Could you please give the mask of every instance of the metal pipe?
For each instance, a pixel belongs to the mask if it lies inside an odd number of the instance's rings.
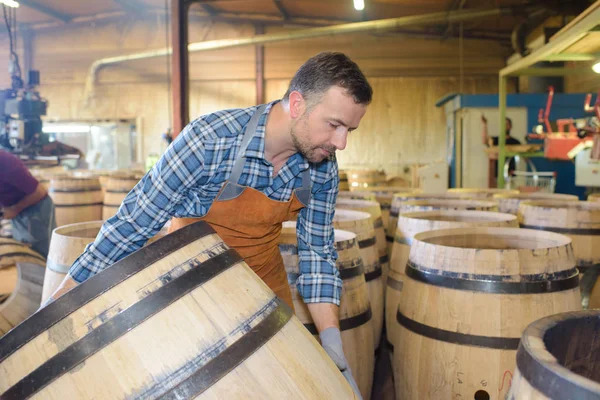
[[[286,41],[306,39],[327,36],[332,36],[356,33],[374,33],[391,31],[408,26],[418,26],[445,23],[452,23],[513,14],[513,8],[496,8],[481,10],[466,10],[450,12],[442,12],[370,21],[360,22],[297,30],[289,32],[261,35],[245,38],[227,39],[190,43],[188,47],[188,52],[197,52]],[[85,98],[89,98],[93,93],[97,73],[102,67],[127,61],[151,58],[170,55],[171,51],[165,48],[120,56],[101,59],[94,62],[90,68],[85,87]]]

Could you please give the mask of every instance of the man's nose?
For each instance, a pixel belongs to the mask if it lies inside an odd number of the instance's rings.
[[[340,129],[339,132],[336,132],[331,142],[338,150],[344,150],[347,144],[348,129]]]

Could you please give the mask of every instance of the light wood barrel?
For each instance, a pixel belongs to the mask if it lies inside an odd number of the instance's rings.
[[[139,181],[142,176],[136,175],[131,175],[127,176],[117,176],[109,177],[106,183],[104,194],[104,202],[102,212],[102,219],[106,220],[116,214],[123,200]]]
[[[100,231],[104,221],[92,221],[87,222],[72,224],[56,228],[52,234],[44,279],[41,304],[45,303],[47,299],[51,296],[63,280],[72,265],[75,261],[85,250],[86,246],[94,241]],[[166,235],[168,231],[168,224],[154,237],[149,240],[148,244]]]
[[[38,310],[41,298],[43,277],[45,268],[42,262],[17,262],[16,265],[4,268],[0,270],[0,278],[5,289],[11,290],[5,298],[0,303],[0,338]],[[0,371],[0,379],[4,375]],[[0,349],[3,343],[0,339]]]
[[[102,216],[103,195],[99,180],[96,178],[60,178],[56,179],[52,179],[50,183],[49,194],[54,202],[56,219],[57,226],[61,226],[81,222],[101,220]]]
[[[468,195],[456,193],[438,193],[434,194],[428,193],[423,193],[420,191],[413,191],[406,193],[402,192],[393,194],[390,210],[388,224],[386,228],[386,238],[388,249],[388,253],[391,253],[395,233],[397,226],[401,205],[407,201],[424,200],[432,200],[437,199],[441,200],[462,199],[468,199]]]
[[[395,231],[388,232],[391,207],[394,195],[404,193],[406,194],[411,193],[421,193],[421,189],[415,189],[407,187],[393,186],[375,186],[373,187],[365,188],[363,193],[372,193],[375,197],[375,201],[379,202],[381,209],[383,223],[386,236],[393,236]]]
[[[600,203],[591,202],[549,201],[527,201],[521,203],[519,210],[519,221],[522,227],[526,228],[560,233],[570,237],[577,265],[582,274],[581,283],[582,304],[584,308],[600,308],[600,284],[597,283],[600,272]]]
[[[364,212],[340,209],[336,209],[333,224],[335,229],[353,232],[357,237],[360,254],[363,262],[364,270],[372,313],[372,322],[374,345],[374,350],[378,349],[383,326],[384,308],[384,286],[382,276],[382,270],[376,245],[376,238],[370,214]]]
[[[527,328],[522,336],[517,355],[517,367],[513,377],[509,398],[538,400],[547,399],[600,399],[600,348],[598,344],[598,332],[600,332],[600,310],[589,311],[571,312],[554,315],[536,321]]]
[[[340,170],[338,174],[339,174],[339,191],[346,191],[350,190],[349,182],[348,181],[348,177],[346,172]]]
[[[48,191],[50,187],[50,183],[51,179],[61,177],[66,178],[70,177],[70,173],[62,167],[57,167],[55,168],[46,168],[48,169],[33,168],[29,170],[33,177]]]
[[[199,222],[183,228],[130,255],[76,287],[36,313],[0,339],[0,395],[5,399],[34,397],[46,399],[90,398],[105,399],[147,398],[208,399],[288,398],[299,399],[353,398],[352,390],[333,362],[287,306],[256,276],[237,253],[225,245],[208,224]]]
[[[41,264],[44,264],[46,260],[42,255],[32,249],[29,245],[12,239],[4,238],[0,238],[0,269],[4,267],[13,266],[18,262],[29,262]]]
[[[337,265],[343,284],[339,313],[341,334],[344,352],[363,398],[366,400],[370,399],[373,381],[374,365],[372,316],[368,292],[364,275],[364,271],[356,234],[347,231],[335,230],[335,246],[338,253]],[[295,310],[295,314],[308,330],[318,339],[318,332],[309,312],[308,308],[297,291],[296,282],[300,274],[298,259],[298,252],[295,222],[285,222],[283,226],[279,246],[287,272]]]
[[[461,194],[466,195],[473,199],[477,198],[480,199],[491,199],[494,195],[499,194],[520,194],[519,190],[502,189],[494,188],[452,188],[448,189],[448,193]]]
[[[550,200],[557,201],[579,201],[578,197],[574,195],[550,193],[533,192],[535,193],[504,194],[496,194],[492,197],[498,204],[499,212],[517,215],[520,203],[523,201]]]
[[[338,193],[338,200],[347,199],[355,200],[359,200],[376,201],[376,197],[375,196],[372,192],[364,191],[341,191],[341,189]]]
[[[422,200],[416,200],[404,202],[399,208],[400,214],[414,212],[433,210],[461,210],[484,211],[498,211],[498,206],[496,202],[490,201],[476,200],[458,199],[454,200],[442,199],[424,199]]]
[[[472,398],[504,399],[510,384],[506,374],[514,370],[516,352],[521,335],[530,322],[555,313],[582,309],[579,298],[578,275],[569,237],[559,234],[514,228],[461,228],[457,229],[431,231],[418,234],[413,238],[402,295],[397,314],[399,326],[394,355],[396,399],[439,399]]]
[[[596,202],[600,202],[600,193],[593,193],[588,196],[588,201]]]
[[[386,297],[386,329],[389,346],[392,350],[397,337],[398,323],[396,319],[396,314],[401,296],[404,279],[404,270],[409,259],[410,247],[415,235],[424,232],[436,230],[479,226],[484,227],[518,227],[517,218],[513,215],[494,212],[457,210],[435,210],[430,211],[407,213],[400,216],[390,263],[390,272],[387,280]]]
[[[379,261],[382,271],[382,278],[384,283],[386,281],[389,269],[389,257],[386,242],[385,228],[383,222],[381,208],[378,202],[374,201],[343,199],[337,200],[336,208],[341,209],[347,209],[370,213],[376,236],[376,245],[379,257]]]
[[[351,190],[357,189],[358,190],[365,188],[384,184],[386,181],[386,176],[384,172],[380,170],[370,170],[345,170],[348,178],[349,185]]]

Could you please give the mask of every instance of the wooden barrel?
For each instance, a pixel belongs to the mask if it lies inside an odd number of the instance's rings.
[[[84,251],[87,245],[93,242],[97,236],[104,221],[92,221],[67,225],[57,228],[53,231],[50,243],[48,258],[46,262],[46,270],[44,278],[41,304],[44,304],[60,284],[74,262]],[[168,224],[154,237],[149,240],[148,244],[166,235],[168,231]]]
[[[364,212],[340,209],[336,209],[333,224],[334,228],[340,230],[349,231],[357,235],[358,244],[364,268],[365,278],[367,286],[372,313],[372,322],[374,345],[374,350],[378,349],[383,326],[384,308],[384,286],[382,276],[382,270],[377,251],[375,233],[370,215]]]
[[[0,339],[0,396],[7,399],[35,397],[46,399],[88,398],[107,399],[152,398],[205,399],[287,398],[302,399],[353,398],[352,390],[333,362],[287,306],[257,277],[236,252],[228,248],[207,223],[199,222],[183,228],[130,255],[76,287],[36,313]]]
[[[136,175],[126,175],[124,176],[113,176],[108,178],[104,192],[104,202],[102,212],[102,219],[106,220],[116,214],[123,200],[139,181],[142,176]]]
[[[43,263],[39,262],[17,262],[16,265],[6,267],[0,270],[0,278],[4,287],[3,291],[5,295],[0,303],[0,338],[9,331],[36,312],[39,308],[42,290],[42,284],[45,269]],[[3,375],[0,371],[0,381],[3,381]],[[0,349],[3,343],[0,339]]]
[[[372,192],[364,191],[341,191],[341,189],[338,193],[338,197],[336,197],[340,200],[344,199],[359,200],[376,201],[376,197],[375,196]]]
[[[433,210],[461,210],[484,211],[498,211],[498,207],[497,203],[492,201],[474,200],[458,199],[454,200],[442,199],[427,199],[423,200],[419,200],[407,201],[400,205],[399,210],[400,214],[414,212]]]
[[[62,167],[58,167],[54,168],[32,168],[29,170],[33,177],[47,190],[50,188],[50,183],[51,179],[56,178],[62,177],[66,178],[70,177],[70,173]]]
[[[522,336],[517,354],[517,367],[513,375],[509,399],[600,399],[600,347],[597,342],[600,329],[600,310],[590,310],[557,314],[538,320],[529,325]]]
[[[44,264],[46,260],[42,255],[32,249],[29,245],[12,239],[4,238],[0,238],[0,269],[9,266],[13,266],[18,262],[28,262]]]
[[[499,212],[517,215],[520,203],[523,201],[550,200],[557,201],[579,201],[578,197],[574,195],[550,193],[532,192],[534,193],[506,194],[496,194],[492,197],[498,204]]]
[[[600,203],[591,202],[551,201],[525,201],[520,204],[519,213],[519,222],[523,228],[534,229],[559,233],[570,236],[577,266],[583,275],[580,280],[581,286],[582,304],[584,308],[600,308],[600,284],[597,283],[600,272]]]
[[[578,275],[569,237],[559,234],[514,228],[460,228],[419,233],[414,237],[406,270],[401,301],[397,313],[399,328],[394,350],[394,365],[397,399],[505,399],[509,388],[508,374],[514,370],[516,352],[522,332],[531,322],[554,313],[581,309],[579,297]]]
[[[365,188],[384,184],[386,181],[386,176],[384,172],[380,170],[372,170],[367,169],[363,170],[345,170],[348,178],[349,185],[351,190],[357,189],[358,190]]]
[[[451,188],[446,192],[450,193],[467,195],[471,198],[490,199],[497,194],[520,194],[519,190],[502,189],[494,188]]]
[[[421,193],[421,189],[415,189],[406,187],[394,186],[375,186],[375,187],[364,188],[364,193],[373,193],[375,196],[375,200],[380,204],[385,233],[386,237],[394,235],[394,231],[388,232],[391,207],[394,195],[404,193],[406,194],[411,193]]]
[[[362,396],[366,400],[370,398],[373,381],[374,365],[372,316],[368,292],[364,275],[364,271],[356,234],[347,231],[335,230],[335,246],[338,253],[337,265],[343,284],[339,310],[340,326],[344,352]],[[298,259],[298,252],[295,222],[285,222],[283,226],[279,247],[285,264],[294,304],[295,314],[308,330],[318,339],[318,332],[309,312],[308,308],[297,291],[296,282],[300,274]]]
[[[347,173],[341,170],[339,172],[339,191],[346,191],[350,190]]]
[[[483,211],[449,210],[436,210],[430,211],[406,213],[400,216],[390,263],[390,272],[387,280],[386,297],[386,329],[389,346],[392,350],[397,337],[398,323],[395,317],[401,297],[405,269],[409,258],[410,246],[415,235],[427,231],[477,226],[486,227],[518,227],[516,216],[507,214]]]
[[[383,222],[381,208],[378,202],[372,201],[345,199],[341,199],[337,201],[336,208],[341,209],[347,209],[370,213],[376,236],[376,244],[379,256],[379,260],[382,270],[382,277],[384,283],[386,281],[389,268],[389,257],[386,242],[385,229]]]
[[[81,222],[101,220],[102,216],[103,195],[99,180],[95,178],[59,178],[57,179],[52,179],[50,183],[49,194],[54,202],[57,226],[61,226]]]
[[[596,193],[593,193],[588,196],[588,201],[599,202],[600,202],[600,192]]]
[[[420,200],[447,199],[468,199],[468,195],[456,193],[438,193],[434,194],[430,193],[423,193],[419,191],[413,191],[408,193],[395,193],[393,196],[389,216],[388,224],[386,228],[386,238],[388,249],[388,253],[391,253],[395,232],[397,228],[398,219],[400,212],[400,208],[402,204],[408,201]]]

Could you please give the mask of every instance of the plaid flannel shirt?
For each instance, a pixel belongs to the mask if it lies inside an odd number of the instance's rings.
[[[143,246],[154,235],[173,217],[202,217],[207,213],[217,194],[229,176],[239,152],[244,130],[257,106],[244,109],[225,110],[203,116],[187,125],[170,146],[154,167],[140,181],[125,198],[116,215],[105,222],[94,242],[88,245],[84,253],[75,261],[70,270],[70,274],[76,282],[82,282]],[[290,157],[274,179],[273,165],[265,159],[265,123],[273,102],[268,105],[258,124],[257,130],[246,151],[246,161],[239,184],[257,189],[273,200],[288,201],[294,189],[302,186],[301,172],[310,167],[312,190],[310,204],[301,210],[297,223],[298,248],[300,275],[296,282],[298,290],[306,303],[332,303],[339,305],[342,283],[336,266],[337,254],[334,245],[334,233],[332,223],[339,183],[337,162],[334,156],[320,163],[309,163],[299,152]]]

